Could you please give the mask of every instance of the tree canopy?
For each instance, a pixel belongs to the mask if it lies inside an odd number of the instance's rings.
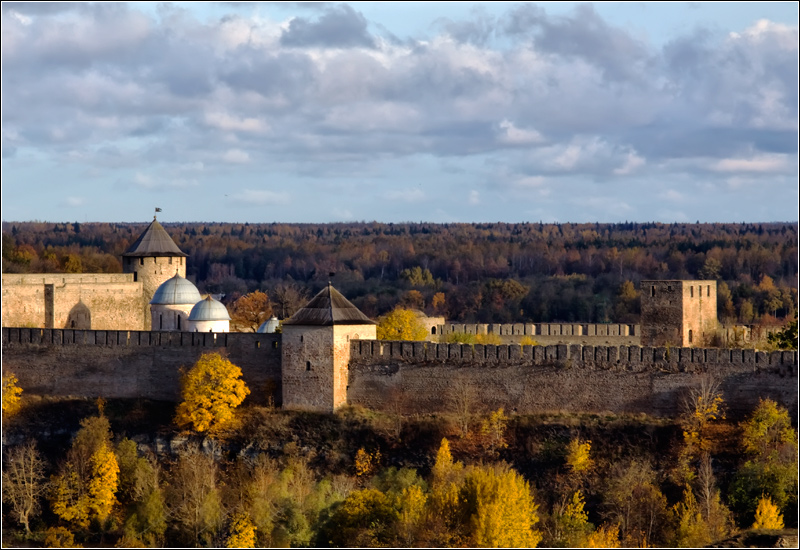
[[[177,407],[176,422],[181,427],[190,426],[198,432],[215,432],[223,428],[233,420],[235,410],[250,392],[242,379],[241,369],[217,353],[204,353],[190,370],[184,373],[181,381],[182,393],[182,401]]]

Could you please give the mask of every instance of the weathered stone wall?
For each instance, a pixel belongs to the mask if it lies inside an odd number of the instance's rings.
[[[469,386],[477,397],[476,402],[486,409],[501,407],[521,413],[564,411],[579,412],[642,412],[662,417],[679,414],[682,397],[689,388],[698,384],[702,374],[719,380],[732,415],[750,412],[760,398],[771,398],[797,412],[797,353],[713,349],[562,345],[542,346],[433,344],[421,342],[354,342],[351,357],[348,402],[372,408],[401,408],[409,412],[440,412],[452,410],[450,399],[457,387]]]
[[[520,344],[526,338],[531,338],[541,345],[569,344],[640,345],[640,325],[616,324],[542,323],[492,324],[467,324],[450,322],[436,326],[436,332],[442,339],[451,334],[485,335],[490,334],[499,336],[504,344]]]
[[[3,370],[12,372],[18,377],[21,388],[32,394],[65,396],[178,400],[180,392],[180,367],[189,367],[205,352],[220,352],[242,369],[244,379],[251,391],[248,401],[263,403],[270,399],[279,404],[281,400],[281,362],[280,335],[270,334],[236,333],[215,334],[211,333],[123,331],[97,331],[3,328]]]
[[[143,302],[142,283],[133,281],[132,274],[2,274],[2,294],[3,298],[2,319],[3,326],[19,326],[43,328],[68,328],[106,330],[140,330],[144,328],[141,312],[145,306]]]
[[[418,413],[450,411],[449,397],[455,385],[467,385],[476,393],[476,403],[489,410],[501,407],[521,413],[560,411],[585,412],[643,412],[655,415],[677,415],[683,394],[706,374],[719,381],[732,415],[750,412],[760,398],[771,397],[797,414],[797,351],[770,352],[737,349],[559,345],[542,346],[434,344],[426,342],[395,342],[355,339],[355,333],[338,335],[343,346],[350,335],[349,367],[336,370],[349,376],[345,387],[348,403],[379,409],[387,407]],[[331,361],[333,341],[332,327],[320,327],[318,338],[306,326],[294,334],[287,325],[284,334],[97,331],[3,328],[3,368],[16,374],[24,391],[34,394],[89,397],[179,399],[180,366],[191,366],[204,351],[220,351],[241,368],[252,393],[248,401],[281,403],[282,387],[288,406],[307,408],[333,407],[335,387],[341,394],[344,378],[335,380]]]
[[[654,281],[642,281],[640,285],[641,315],[640,320],[642,329],[641,346],[684,346],[683,337],[683,282],[675,280],[658,280]]]
[[[333,334],[332,327],[313,327],[284,325],[282,337],[282,371],[283,405],[288,408],[329,411],[333,411]]]

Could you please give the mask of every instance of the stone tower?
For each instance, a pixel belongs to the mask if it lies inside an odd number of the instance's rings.
[[[188,255],[181,251],[163,227],[154,216],[154,220],[123,255],[123,273],[133,273],[135,281],[142,282],[143,292],[143,301],[142,305],[143,325],[145,330],[151,330],[151,317],[149,309],[149,304],[160,285],[177,274],[184,278],[186,274],[186,259]]]
[[[642,281],[640,285],[641,303],[641,327],[642,333],[641,342],[642,346],[654,346],[701,347],[707,345],[709,340],[716,332],[718,327],[717,314],[717,281],[687,280],[659,280],[657,281]]]
[[[284,407],[325,412],[331,412],[346,404],[351,340],[376,340],[376,325],[342,295],[330,283],[303,308],[299,310],[288,320],[283,323],[281,344],[282,348],[282,398]]]

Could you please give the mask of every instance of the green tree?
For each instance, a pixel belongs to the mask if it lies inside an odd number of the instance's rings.
[[[175,422],[181,427],[190,426],[197,431],[215,433],[229,425],[234,418],[234,411],[250,392],[241,378],[241,369],[217,353],[204,353],[192,368],[184,374],[181,381],[183,401],[178,405]]]
[[[372,488],[368,488],[351,493],[336,509],[320,531],[320,542],[325,545],[341,547],[374,547],[389,546],[394,540],[396,524],[399,519],[398,511],[395,509],[393,499],[379,490]]]
[[[787,510],[796,505],[798,488],[798,444],[796,431],[792,428],[788,411],[771,400],[761,400],[753,413],[742,425],[742,446],[747,457],[734,478],[729,491],[729,499],[732,507],[738,515],[740,525],[748,525],[754,516],[759,500],[766,495],[782,510]]]
[[[778,349],[787,350],[798,350],[798,316],[796,311],[795,313],[794,319],[788,322],[786,326],[782,330],[771,333],[768,336],[768,342],[773,345]]]
[[[413,310],[398,308],[378,319],[380,320],[377,329],[377,339],[382,340],[404,340],[419,341],[424,340],[427,336],[427,331]]]

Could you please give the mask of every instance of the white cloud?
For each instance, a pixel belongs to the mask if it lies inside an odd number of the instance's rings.
[[[640,156],[634,151],[629,151],[626,156],[623,165],[613,171],[613,175],[628,175],[636,171],[647,163],[645,159]]]
[[[770,173],[777,173],[786,171],[790,165],[788,155],[780,154],[761,154],[746,158],[727,158],[716,161],[710,164],[710,169],[717,172],[747,172]]]
[[[475,190],[471,190],[469,193],[468,198],[468,203],[471,205],[479,205],[480,203],[480,196],[479,192]]]
[[[222,112],[206,112],[205,119],[206,124],[212,127],[226,131],[259,132],[266,132],[270,127],[262,120],[254,117],[247,117],[241,118]]]
[[[502,143],[513,145],[529,145],[540,144],[544,142],[544,138],[540,133],[534,130],[527,130],[516,127],[511,121],[505,119],[498,125],[501,131],[497,139]]]

